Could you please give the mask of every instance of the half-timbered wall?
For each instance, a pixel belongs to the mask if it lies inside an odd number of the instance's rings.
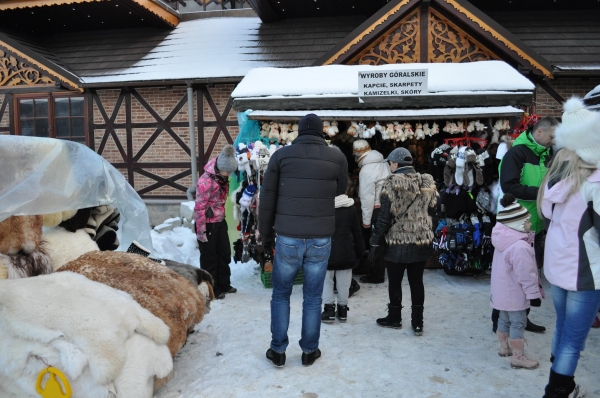
[[[191,166],[187,90],[185,86],[177,87],[130,88],[124,89],[91,90],[90,97],[93,116],[90,128],[93,133],[93,149],[120,170],[140,195],[145,198],[184,198],[191,181]],[[219,154],[224,145],[233,142],[237,134],[237,120],[230,97],[235,85],[199,85],[194,87],[194,117],[196,129],[196,151],[198,158],[198,173],[202,173],[204,163]]]
[[[10,111],[9,102],[9,96],[4,94],[0,94],[0,134],[10,134],[10,114],[9,109]]]

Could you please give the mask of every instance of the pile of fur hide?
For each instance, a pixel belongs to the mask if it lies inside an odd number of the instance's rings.
[[[129,295],[71,272],[12,280],[0,280],[0,397],[39,397],[35,389],[35,381],[39,372],[51,365],[61,370],[67,377],[72,388],[74,397],[97,398],[118,397],[152,397],[154,377],[165,378],[172,370],[172,359],[166,343],[169,338],[169,329],[161,320],[142,307]]]
[[[161,264],[137,254],[99,250],[98,246],[84,229],[71,232],[58,226],[42,232],[42,216],[14,216],[0,223],[0,333],[0,397],[38,397],[34,385],[38,373],[50,364],[60,370],[69,378],[74,397],[150,398],[154,391],[166,383],[172,374],[172,359],[185,343],[188,335],[210,309],[209,304],[213,298],[211,274],[188,265],[169,261]]]

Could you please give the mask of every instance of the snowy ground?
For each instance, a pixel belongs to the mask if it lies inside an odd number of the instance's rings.
[[[537,370],[515,370],[510,368],[510,359],[497,356],[498,343],[491,329],[489,301],[489,278],[447,276],[442,270],[426,270],[424,278],[426,291],[424,333],[423,337],[415,337],[410,327],[410,301],[408,282],[404,281],[404,328],[399,331],[377,327],[374,319],[384,316],[387,302],[387,282],[382,285],[361,284],[361,290],[350,300],[347,324],[322,325],[320,345],[323,355],[312,367],[303,367],[300,360],[301,352],[297,342],[300,338],[302,294],[301,286],[295,286],[291,301],[290,343],[285,368],[277,369],[264,357],[270,341],[270,290],[263,287],[256,263],[232,264],[232,283],[239,291],[211,304],[212,310],[198,326],[176,358],[174,377],[164,388],[155,394],[155,398],[236,397],[497,397],[542,397],[550,367],[549,356],[555,317],[548,286],[544,286],[548,295],[541,308],[532,309],[531,320],[549,328],[545,334],[526,333],[526,353],[541,362]],[[576,380],[587,388],[589,397],[600,397],[600,330],[592,329],[576,373]],[[179,256],[198,266],[198,250],[192,248],[186,230],[182,228],[162,235],[153,234],[156,255]]]

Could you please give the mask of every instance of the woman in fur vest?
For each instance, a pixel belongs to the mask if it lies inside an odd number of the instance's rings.
[[[238,166],[235,156],[235,148],[231,145],[226,145],[218,157],[211,160],[204,167],[205,172],[198,180],[196,190],[195,211],[195,224],[200,253],[200,262],[201,268],[209,272],[214,279],[214,294],[216,299],[223,299],[226,293],[234,293],[238,291],[230,285],[230,277],[231,245],[229,240],[227,224],[225,218],[225,204],[228,197],[229,183],[228,178],[231,173],[237,170]]]
[[[560,149],[553,160],[538,192],[538,207],[547,229],[544,260],[544,274],[551,286],[552,296],[556,313],[556,324],[551,351],[552,364],[544,398],[583,397],[585,390],[574,382],[574,375],[580,355],[597,312],[600,307],[600,246],[599,242],[600,220],[600,114],[586,109],[580,98],[572,98],[565,103],[562,121],[555,133],[556,146]]]
[[[432,241],[434,236],[429,211],[434,209],[439,196],[432,175],[417,173],[412,166],[413,160],[409,151],[404,148],[396,148],[387,158],[392,174],[386,178],[380,197],[381,209],[370,240],[371,248],[369,254],[369,259],[374,259],[377,247],[383,243],[384,237],[387,246],[384,256],[388,272],[389,286],[389,295],[388,316],[376,320],[379,326],[398,329],[402,327],[401,311],[402,307],[402,290],[401,286],[405,269],[407,270],[412,302],[412,327],[415,335],[420,336],[423,332],[423,313],[424,295],[423,276],[425,263],[432,253]]]

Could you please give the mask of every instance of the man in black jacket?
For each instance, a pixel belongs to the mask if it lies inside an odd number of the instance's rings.
[[[271,158],[265,173],[260,193],[259,216],[259,230],[267,252],[272,251],[274,233],[277,233],[272,279],[273,289],[271,304],[271,326],[272,338],[267,357],[275,366],[282,367],[285,363],[285,351],[289,343],[287,332],[289,327],[290,301],[294,279],[302,268],[304,277],[302,330],[300,344],[302,351],[302,365],[309,366],[322,355],[318,347],[320,334],[322,294],[331,246],[331,238],[335,230],[335,197],[346,191],[348,170],[347,161],[341,152],[328,146],[323,137],[323,123],[319,117],[308,113],[299,123],[298,136],[292,144],[276,151]]]

